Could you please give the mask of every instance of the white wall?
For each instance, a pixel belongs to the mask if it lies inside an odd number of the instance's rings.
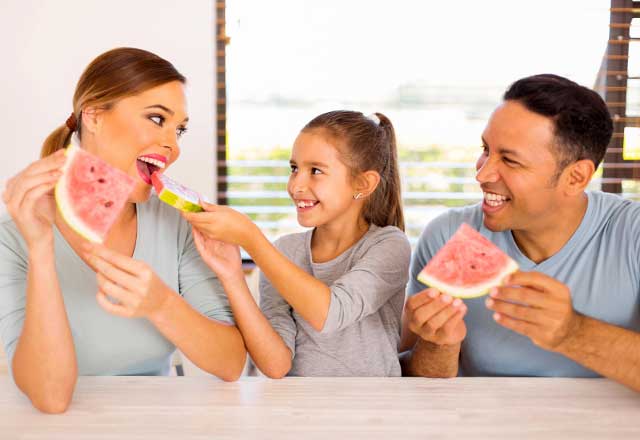
[[[72,97],[76,82],[86,65],[99,54],[114,47],[131,46],[149,50],[171,61],[188,79],[187,97],[190,120],[189,131],[182,140],[182,156],[167,174],[213,199],[215,186],[214,145],[215,116],[214,97],[214,2],[210,0],[80,0],[0,0],[0,44],[2,64],[0,71],[0,126],[2,130],[0,169],[0,188],[4,188],[5,181],[29,163],[37,159],[42,141],[56,127],[65,121],[72,109]],[[0,202],[0,213],[7,211]]]

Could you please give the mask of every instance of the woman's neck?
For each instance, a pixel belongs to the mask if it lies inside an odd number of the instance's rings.
[[[369,229],[369,224],[359,215],[356,221],[346,222],[336,222],[330,223],[316,227],[313,233],[311,245],[312,258],[314,262],[319,263],[330,261],[340,255],[360,240],[366,233]]]
[[[135,203],[127,203],[125,207],[109,231],[104,241],[103,245],[118,252],[132,257],[137,237],[137,215]],[[81,246],[85,239],[75,232],[63,219],[59,211],[57,211],[55,221],[56,226],[59,230],[63,237],[77,254],[86,261],[84,253]]]

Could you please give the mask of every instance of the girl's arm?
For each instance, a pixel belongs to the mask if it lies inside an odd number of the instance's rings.
[[[245,345],[257,367],[267,376],[273,378],[282,378],[291,370],[292,353],[281,337],[273,328],[256,303],[245,281],[239,250],[237,246],[205,238],[194,228],[193,233],[195,244],[203,259],[218,276],[228,297],[235,320],[244,338]]]
[[[228,242],[242,246],[250,255],[275,288],[290,305],[317,331],[322,331],[328,315],[331,298],[331,292],[329,286],[318,280],[294,264],[273,245],[269,241],[255,224],[247,217],[230,208],[201,202],[207,213],[190,213],[183,215],[191,224],[210,239]]]
[[[3,284],[7,290],[2,292],[6,301],[13,301],[3,313],[3,320],[16,320],[16,313],[24,313],[24,322],[17,338],[15,351],[7,350],[15,383],[29,398],[35,407],[44,412],[57,413],[65,411],[70,404],[77,377],[77,366],[74,344],[56,272],[53,239],[53,223],[55,216],[55,205],[51,191],[61,174],[60,170],[65,160],[63,150],[35,162],[9,181],[3,194],[3,200],[26,244],[28,255],[27,268],[19,267],[12,253],[3,263],[16,265],[10,268],[10,274]],[[21,305],[17,298],[26,294],[24,312],[19,309]],[[19,270],[23,272],[19,275],[13,273]],[[16,323],[7,322],[9,326]]]

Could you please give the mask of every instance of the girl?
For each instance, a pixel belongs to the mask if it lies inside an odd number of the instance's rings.
[[[394,130],[389,119],[379,113],[368,117],[354,111],[335,111],[318,116],[305,126],[295,141],[291,157],[291,174],[288,184],[288,192],[296,206],[298,222],[312,230],[282,237],[272,245],[247,217],[227,207],[203,203],[207,212],[183,214],[193,226],[195,242],[204,259],[220,278],[248,350],[257,366],[269,377],[278,378],[288,375],[303,376],[401,376],[397,351],[405,286],[408,276],[410,246],[403,232],[403,219]],[[260,295],[261,311],[255,303],[244,280],[238,246],[242,246],[261,269]]]
[[[45,412],[62,412],[69,406],[77,375],[168,375],[171,356],[176,346],[198,366],[226,380],[235,380],[241,373],[246,355],[241,335],[233,323],[228,303],[215,276],[203,262],[195,248],[189,226],[174,209],[150,196],[149,159],[154,159],[154,169],[169,167],[179,156],[178,140],[186,129],[187,118],[184,91],[185,78],[166,60],[144,50],[121,48],[102,54],[88,66],[78,82],[73,101],[73,112],[65,124],[54,131],[45,141],[41,159],[31,164],[7,183],[3,198],[11,218],[0,219],[0,331],[15,384],[31,399],[34,406]],[[70,229],[56,209],[52,191],[65,161],[64,148],[74,134],[83,148],[136,178],[138,182],[127,204],[102,245],[91,245]]]

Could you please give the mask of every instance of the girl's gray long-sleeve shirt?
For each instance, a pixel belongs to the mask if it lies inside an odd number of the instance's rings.
[[[411,249],[406,235],[398,228],[392,226],[382,227],[371,225],[369,230],[357,243],[333,260],[322,263],[313,263],[311,253],[311,241],[313,230],[282,237],[275,242],[275,246],[297,265],[317,279],[329,286],[331,293],[328,315],[322,330],[318,332],[298,314],[279,294],[264,275],[260,275],[260,302],[262,311],[290,349],[293,357],[289,376],[401,376],[401,371],[397,351],[400,335],[401,319],[409,268]]]

